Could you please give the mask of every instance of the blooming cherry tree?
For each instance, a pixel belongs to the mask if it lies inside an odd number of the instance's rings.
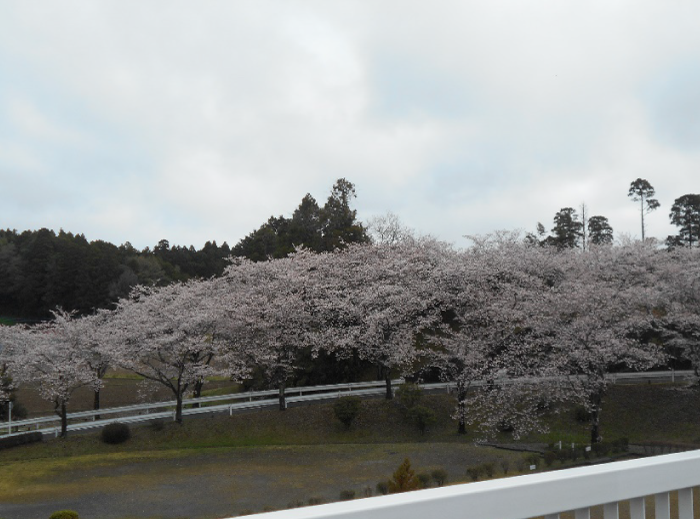
[[[564,377],[565,385],[560,388],[590,411],[591,419],[591,443],[600,442],[600,418],[603,400],[609,385],[606,375],[614,369],[644,370],[664,362],[663,352],[655,343],[644,340],[650,330],[660,326],[655,311],[661,303],[654,288],[657,279],[655,264],[660,253],[642,244],[621,247],[591,247],[587,252],[565,251],[551,257],[565,277],[553,284],[543,299],[533,301],[528,310],[531,315],[531,322],[541,339],[548,343],[552,367]]]
[[[391,380],[393,376],[409,372],[421,352],[416,345],[418,334],[428,330],[434,331],[442,326],[441,306],[444,296],[433,281],[441,264],[441,258],[445,250],[445,245],[428,239],[391,244],[355,245],[329,256],[328,261],[318,268],[326,269],[323,278],[334,281],[332,286],[326,286],[321,296],[323,303],[318,305],[319,313],[324,315],[326,347],[334,349],[339,356],[348,355],[355,351],[360,358],[375,364],[386,383],[386,399],[392,398]]]
[[[235,379],[240,373],[217,366],[211,361],[223,350],[224,342],[217,327],[221,320],[214,282],[210,280],[205,281],[195,280],[161,287],[137,287],[128,298],[120,301],[109,319],[109,323],[101,339],[103,353],[109,357],[114,365],[130,370],[146,379],[162,385],[171,390],[176,400],[175,420],[182,424],[182,399],[189,388],[202,383],[207,376],[225,373]]]
[[[13,327],[14,353],[10,362],[11,370],[21,383],[32,383],[37,387],[41,397],[53,403],[54,410],[61,419],[61,437],[67,436],[67,406],[74,391],[80,387],[89,386],[96,390],[102,383],[96,376],[88,361],[83,336],[81,332],[81,320],[62,310],[56,310],[53,321],[38,324],[30,327]]]
[[[309,294],[317,281],[319,272],[315,265],[324,255],[315,255],[306,251],[299,251],[286,258],[254,263],[246,260],[237,260],[217,282],[223,295],[220,301],[224,308],[224,325],[228,339],[228,350],[222,361],[231,365],[242,362],[250,369],[256,368],[260,369],[269,385],[279,390],[279,410],[286,409],[285,387],[298,368],[298,358],[303,349],[313,347],[314,343],[313,334],[318,327],[311,309]]]

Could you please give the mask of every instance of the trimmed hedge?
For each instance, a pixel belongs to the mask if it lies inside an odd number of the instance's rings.
[[[79,519],[79,516],[77,512],[70,510],[62,510],[53,513],[49,519]]]
[[[0,437],[0,449],[9,448],[21,445],[39,442],[43,441],[43,436],[41,432],[35,431],[24,434],[6,437]]]
[[[132,436],[128,425],[123,423],[116,422],[107,425],[102,429],[101,438],[104,443],[113,444],[118,444],[126,442]]]

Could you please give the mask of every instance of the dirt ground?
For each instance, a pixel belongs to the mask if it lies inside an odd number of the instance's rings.
[[[54,475],[47,481],[30,481],[14,502],[0,503],[0,517],[7,519],[47,519],[55,510],[68,509],[77,511],[81,519],[176,518],[202,519],[232,517],[243,513],[285,508],[297,503],[308,503],[310,498],[318,498],[325,502],[337,501],[342,490],[354,490],[359,498],[369,488],[374,494],[377,482],[389,479],[392,473],[405,458],[409,458],[417,473],[443,468],[449,473],[449,481],[463,480],[466,466],[520,456],[513,453],[455,443],[410,444],[307,446],[266,447],[219,449],[156,459],[137,459],[112,466],[89,466],[60,474],[60,485]]]

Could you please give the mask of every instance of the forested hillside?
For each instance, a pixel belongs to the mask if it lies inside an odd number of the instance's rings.
[[[231,250],[225,242],[220,248],[215,242],[207,242],[199,252],[192,247],[170,247],[166,240],[161,240],[157,246],[138,251],[128,243],[118,246],[99,240],[88,242],[84,235],[61,231],[57,235],[53,230],[42,229],[35,231],[0,230],[0,314],[22,319],[35,320],[49,317],[49,311],[58,306],[84,314],[109,305],[127,294],[135,284],[164,285],[174,281],[222,274]]]
[[[174,282],[222,275],[230,256],[246,257],[255,261],[284,257],[300,246],[316,251],[329,251],[348,243],[365,242],[369,239],[363,226],[356,221],[356,212],[349,206],[355,195],[355,185],[344,179],[338,179],[325,205],[320,208],[309,193],[305,196],[291,218],[272,217],[258,229],[240,241],[232,250],[225,241],[220,247],[215,241],[208,242],[198,251],[192,246],[171,246],[168,240],[162,239],[151,249],[137,250],[128,242],[118,246],[101,240],[89,241],[83,235],[61,230],[57,233],[45,228],[34,231],[0,230],[0,315],[19,320],[35,321],[50,318],[50,311],[58,307],[81,314],[88,314],[99,308],[107,308],[128,294],[135,285],[164,286]]]

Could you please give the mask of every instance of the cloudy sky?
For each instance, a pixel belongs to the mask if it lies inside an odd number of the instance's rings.
[[[0,0],[0,228],[65,230],[120,244],[128,240],[139,249],[167,238],[172,244],[202,246],[208,239],[233,245],[272,215],[290,216],[307,191],[323,204],[336,178],[344,177],[356,184],[358,217],[363,221],[391,211],[411,228],[464,246],[464,236],[502,229],[534,230],[538,220],[549,229],[556,210],[586,203],[589,215],[606,215],[617,235],[640,236],[639,209],[626,195],[631,182],[639,177],[649,180],[662,207],[647,217],[647,235],[662,238],[675,232],[667,216],[675,197],[700,191],[700,4],[693,0],[482,1],[340,0],[243,0],[227,1],[123,0],[107,1]]]

